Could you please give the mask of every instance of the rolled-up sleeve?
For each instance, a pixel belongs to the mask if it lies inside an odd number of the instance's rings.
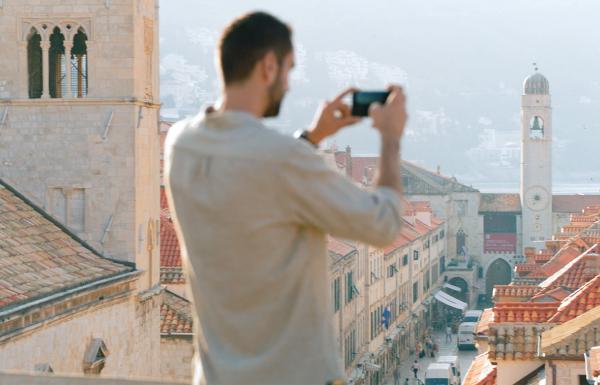
[[[303,143],[298,143],[290,152],[283,172],[286,197],[294,218],[302,224],[315,227],[333,236],[360,241],[380,247],[386,246],[395,240],[401,227],[401,206],[399,194],[391,188],[379,187],[372,191],[363,190],[352,183],[349,179],[333,170],[325,163],[324,159],[311,148]]]

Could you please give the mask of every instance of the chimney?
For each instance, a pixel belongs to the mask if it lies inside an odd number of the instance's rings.
[[[353,173],[352,172],[352,162],[351,147],[348,145],[346,148],[346,175],[351,178],[352,178]]]
[[[441,175],[441,166],[439,165],[437,165],[437,175]]]

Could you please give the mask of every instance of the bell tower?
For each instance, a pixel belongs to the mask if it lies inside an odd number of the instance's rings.
[[[522,210],[522,240],[523,247],[535,247],[539,249],[544,247],[544,241],[552,238],[552,129],[551,100],[548,80],[536,68],[534,73],[525,79],[521,99],[521,167],[520,194]]]
[[[79,237],[107,256],[136,264],[141,273],[137,288],[144,290],[159,284],[159,198],[160,178],[159,131],[158,0],[94,0],[66,2],[62,0],[0,0],[0,25],[4,27],[0,45],[0,177],[46,211]]]

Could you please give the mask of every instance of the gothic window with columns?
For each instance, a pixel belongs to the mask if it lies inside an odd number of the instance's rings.
[[[28,97],[32,99],[39,98],[82,98],[88,96],[88,35],[85,28],[75,22],[61,22],[53,21],[34,23],[25,21],[27,49]]]

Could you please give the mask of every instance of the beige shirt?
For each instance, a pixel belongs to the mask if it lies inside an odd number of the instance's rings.
[[[364,191],[328,167],[313,147],[304,141],[285,136],[265,127],[260,121],[246,112],[216,112],[180,122],[171,128],[167,139],[165,172],[168,195],[181,245],[183,262],[189,278],[197,318],[194,323],[202,370],[207,384],[307,384],[324,385],[327,381],[344,376],[339,345],[335,339],[331,319],[333,313],[328,276],[326,234],[383,246],[393,241],[400,228],[400,202],[396,191],[380,187],[374,192]]]

